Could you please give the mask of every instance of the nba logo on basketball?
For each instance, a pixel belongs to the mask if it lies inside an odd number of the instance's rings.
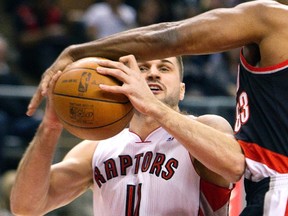
[[[83,93],[86,92],[87,92],[89,81],[91,77],[91,73],[85,72],[83,72],[81,76],[80,81],[78,88],[78,91]]]

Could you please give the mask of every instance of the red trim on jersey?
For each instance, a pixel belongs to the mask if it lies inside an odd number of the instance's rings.
[[[285,61],[278,64],[272,65],[273,66],[261,67],[256,67],[249,64],[243,55],[242,50],[240,53],[240,59],[244,67],[246,67],[249,71],[254,72],[275,72],[282,69],[286,67],[288,67],[288,60]]]
[[[204,195],[213,211],[216,211],[224,206],[230,200],[230,196],[232,189],[230,189],[218,186],[212,183],[210,183],[202,179],[200,181],[200,189],[201,191]],[[214,195],[217,194],[217,196]]]
[[[204,216],[204,214],[201,208],[199,210],[198,216]]]
[[[261,163],[266,165],[270,168],[280,173],[287,173],[288,171],[288,157],[285,156],[271,151],[262,147],[255,143],[251,143],[240,140],[238,140],[238,141],[242,148],[246,157],[250,159]]]
[[[242,211],[244,206],[243,205],[243,200],[242,202],[244,195],[244,181],[243,183],[244,178],[242,176],[241,180],[236,183],[234,188],[232,191],[230,200],[229,211],[229,216],[239,216]]]

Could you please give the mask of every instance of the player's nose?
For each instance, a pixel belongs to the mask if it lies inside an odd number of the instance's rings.
[[[149,77],[152,78],[150,77],[159,78],[161,73],[160,72],[157,67],[151,67],[147,74],[147,77]]]

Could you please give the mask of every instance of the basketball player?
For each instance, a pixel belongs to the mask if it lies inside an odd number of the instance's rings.
[[[104,60],[99,61],[99,73],[110,75],[122,81],[123,85],[118,87],[99,85],[105,91],[124,94],[129,98],[135,109],[135,113],[128,128],[113,137],[102,141],[84,141],[74,147],[62,161],[50,167],[58,140],[62,130],[62,126],[55,114],[49,92],[44,118],[18,169],[18,173],[11,197],[12,209],[15,215],[41,215],[70,202],[89,188],[93,189],[93,198],[94,215],[152,215],[228,215],[228,205],[231,189],[230,183],[239,179],[244,168],[244,156],[238,144],[233,135],[233,130],[227,121],[220,116],[208,115],[197,117],[180,114],[178,104],[184,97],[185,85],[182,81],[183,77],[182,59],[174,57],[137,63],[133,55],[121,57],[119,62]],[[217,157],[223,154],[217,145],[226,146],[228,139],[230,144],[225,148],[230,154],[229,158]],[[49,84],[53,86],[60,73],[56,73]],[[224,163],[228,159],[232,164]],[[202,164],[209,164],[208,168]],[[236,174],[238,179],[233,179]],[[228,166],[231,171],[227,172]]]
[[[46,72],[38,91],[33,98],[27,114],[31,115],[42,99],[41,92],[44,96],[52,75],[72,61],[87,56],[98,56],[115,59],[124,54],[132,53],[140,60],[166,57],[176,55],[190,55],[220,52],[235,48],[242,47],[240,58],[240,64],[237,99],[237,117],[235,125],[236,136],[246,156],[247,168],[245,174],[247,201],[247,207],[241,215],[288,215],[287,200],[288,192],[287,188],[288,156],[287,138],[288,124],[288,96],[286,92],[288,87],[288,39],[288,1],[258,0],[240,4],[233,8],[225,8],[216,9],[182,21],[158,24],[121,33],[102,40],[94,41],[90,43],[72,46],[67,48],[53,65]]]

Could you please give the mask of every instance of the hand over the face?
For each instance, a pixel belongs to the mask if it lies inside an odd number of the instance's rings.
[[[118,93],[125,94],[133,105],[135,109],[144,114],[148,114],[150,109],[153,104],[159,100],[155,96],[151,91],[144,77],[142,76],[136,60],[133,55],[129,55],[120,58],[119,62],[107,60],[102,60],[98,62],[99,66],[97,69],[98,72],[104,75],[109,75],[115,77],[123,83],[121,86],[109,86],[102,84],[100,86],[101,89],[112,93]]]

